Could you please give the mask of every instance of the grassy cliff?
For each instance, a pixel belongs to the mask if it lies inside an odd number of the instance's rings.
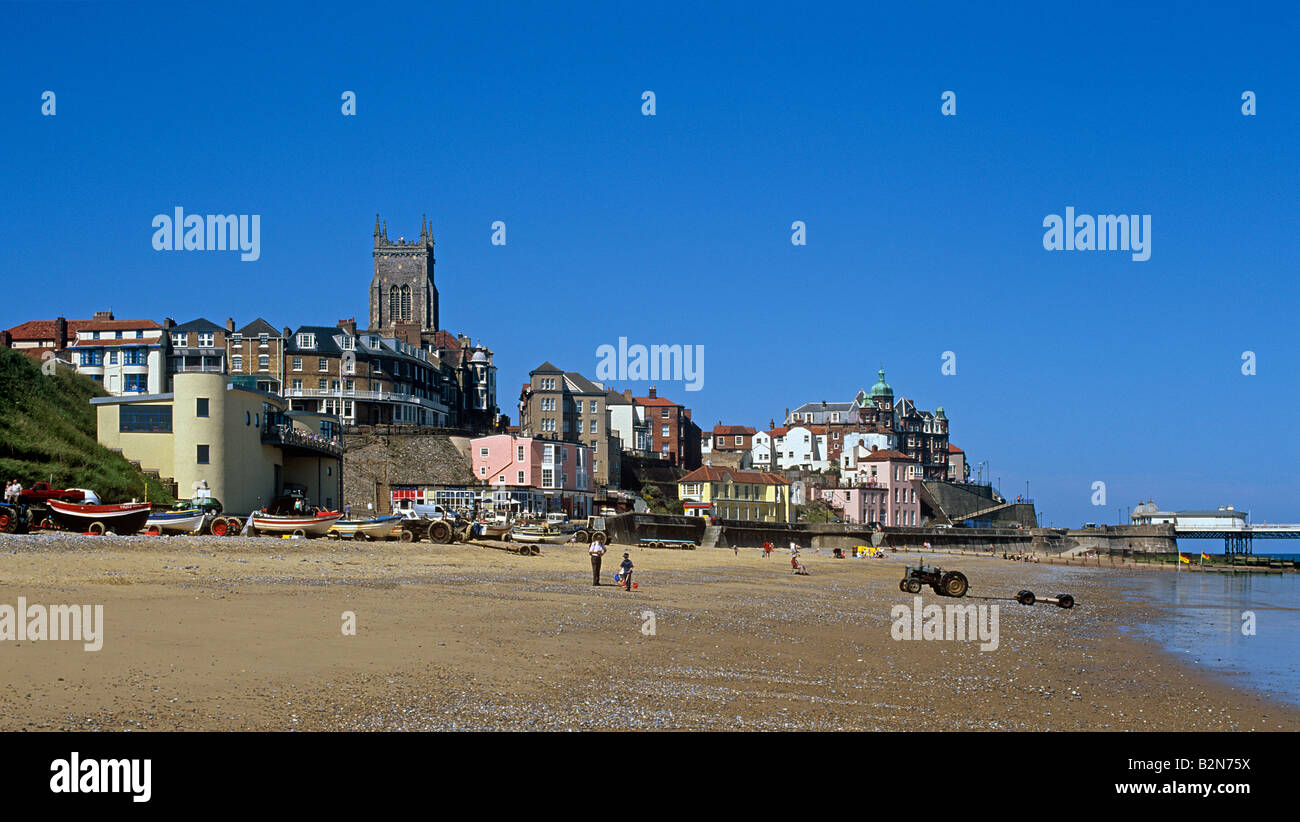
[[[41,480],[58,487],[93,488],[105,503],[146,498],[153,502],[172,503],[172,497],[155,478],[146,476],[122,457],[109,451],[97,442],[95,412],[88,399],[107,394],[91,379],[62,368],[50,376],[42,373],[41,363],[17,351],[0,348],[0,486],[16,477],[26,489]]]

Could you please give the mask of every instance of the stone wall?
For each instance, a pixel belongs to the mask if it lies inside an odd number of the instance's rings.
[[[417,430],[398,433],[345,433],[343,437],[344,455],[343,460],[344,502],[351,505],[355,514],[366,513],[385,514],[390,513],[391,487],[402,485],[429,486],[475,486],[479,484],[472,472],[468,455],[469,440],[466,436],[421,432]]]

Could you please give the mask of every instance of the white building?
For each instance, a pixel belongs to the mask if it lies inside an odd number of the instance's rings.
[[[167,391],[166,353],[167,345],[162,326],[151,320],[116,320],[108,317],[79,324],[75,340],[69,348],[69,355],[77,370],[99,383],[112,395],[139,394],[161,394]]]

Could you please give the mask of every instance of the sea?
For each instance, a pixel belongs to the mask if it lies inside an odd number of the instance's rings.
[[[1300,708],[1300,573],[1262,574],[1172,571],[1143,574],[1141,581],[1124,595],[1165,606],[1167,619],[1132,627],[1133,634],[1156,642],[1194,667],[1200,667],[1238,687],[1248,688]],[[1272,554],[1275,558],[1298,559],[1300,554]]]

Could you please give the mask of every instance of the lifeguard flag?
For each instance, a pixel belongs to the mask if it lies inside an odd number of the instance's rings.
[[[1179,562],[1186,564],[1190,564],[1190,560],[1184,555],[1180,551],[1179,556]]]
[[[1202,560],[1209,560],[1210,556],[1202,551],[1201,556]]]

